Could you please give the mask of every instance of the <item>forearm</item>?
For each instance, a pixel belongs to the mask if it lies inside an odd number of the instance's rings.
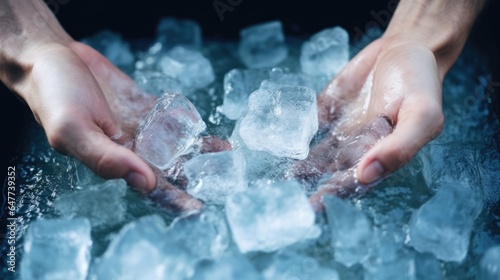
[[[0,79],[8,86],[12,88],[24,78],[34,62],[39,47],[49,44],[67,44],[71,39],[59,24],[57,20],[49,9],[42,0],[0,0]]]
[[[459,55],[467,39],[474,22],[486,0],[401,0],[384,36],[397,38],[396,41],[407,42],[414,42],[425,45],[434,53],[443,76],[451,67]]]

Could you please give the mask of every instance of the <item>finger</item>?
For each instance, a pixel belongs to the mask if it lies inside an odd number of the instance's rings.
[[[129,185],[144,193],[152,191],[156,181],[154,173],[149,166],[134,153],[130,150],[114,142],[98,127],[88,127],[83,126],[79,127],[73,127],[73,131],[62,131],[61,144],[56,144],[56,146],[63,146],[68,153],[78,159],[97,174],[105,179],[124,178]]]
[[[427,105],[433,103],[427,103],[425,107],[418,108],[398,114],[398,122],[393,133],[384,138],[379,142],[364,156],[359,165],[357,175],[360,183],[365,184],[369,184],[374,183],[391,173],[392,173],[411,160],[416,153],[427,143],[439,135],[442,129],[444,120],[441,108],[438,104],[434,105]]]
[[[361,90],[377,59],[377,55],[380,51],[382,47],[382,41],[376,40],[364,49],[349,62],[344,68],[324,90],[318,97],[318,108],[320,127],[330,124],[338,115],[343,104],[357,97]]]
[[[172,212],[183,212],[190,211],[203,208],[203,203],[196,199],[169,183],[160,176],[158,176],[158,185],[148,196],[153,202],[165,210]]]

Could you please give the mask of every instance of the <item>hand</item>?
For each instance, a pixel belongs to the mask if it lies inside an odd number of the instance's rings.
[[[326,193],[345,196],[354,192],[364,192],[379,181],[405,164],[428,142],[435,138],[441,132],[444,120],[441,105],[441,83],[443,77],[440,73],[433,52],[424,46],[413,42],[400,41],[396,38],[383,37],[368,46],[352,60],[318,97],[320,128],[328,132],[322,142],[312,149],[309,158],[297,165],[294,172],[302,178],[318,172],[331,174],[331,177],[320,183],[319,191],[310,198],[316,210],[321,209],[321,197]]]
[[[44,128],[50,145],[58,151],[75,157],[103,178],[125,178],[129,184],[144,192],[151,191],[155,184],[155,176],[150,167],[129,149],[138,124],[154,104],[155,98],[136,90],[132,80],[112,65],[96,51],[85,45],[74,41],[67,44],[48,44],[35,49],[36,53],[32,68],[22,86],[17,88],[30,107],[36,119]]]

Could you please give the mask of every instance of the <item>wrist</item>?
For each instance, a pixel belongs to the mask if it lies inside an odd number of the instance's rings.
[[[443,77],[452,66],[460,54],[466,42],[472,26],[485,0],[401,0],[389,25],[383,37],[391,44],[407,44],[409,43],[421,45],[432,51],[436,59],[441,76]]]
[[[55,45],[64,46],[68,46],[72,39],[62,28],[52,13],[44,3],[43,1],[23,1],[5,0],[0,2],[0,7],[3,13],[0,25],[0,79],[9,87],[18,93],[19,84],[23,82],[29,74],[40,52]]]

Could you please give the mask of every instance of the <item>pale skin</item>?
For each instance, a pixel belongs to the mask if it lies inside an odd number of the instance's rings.
[[[154,104],[155,98],[137,89],[132,80],[93,49],[72,39],[63,29],[42,0],[0,0],[0,79],[26,102],[45,131],[50,145],[59,152],[73,156],[104,178],[124,178],[131,186],[144,193],[149,193],[157,186],[169,192],[167,202],[175,208],[186,209],[200,207],[200,203],[156,176],[155,171],[131,150],[134,133],[141,120]],[[383,115],[394,125],[392,132],[376,143],[358,159],[359,165],[353,170],[359,183],[369,185],[392,173],[405,164],[427,143],[440,134],[444,121],[441,102],[442,81],[462,50],[473,23],[483,5],[484,0],[402,0],[399,5],[383,37],[365,48],[333,80],[318,98],[321,126],[332,131],[332,136],[339,131],[353,131],[361,124],[368,123]],[[359,94],[369,75],[372,75],[371,97],[365,111],[352,109],[364,105]],[[316,206],[321,203],[321,195],[329,192],[336,193],[339,187],[333,183],[324,187],[312,200]],[[357,124],[342,123],[343,119],[357,119]],[[316,152],[327,149],[327,145],[318,145]],[[132,101],[136,106],[124,106]]]

